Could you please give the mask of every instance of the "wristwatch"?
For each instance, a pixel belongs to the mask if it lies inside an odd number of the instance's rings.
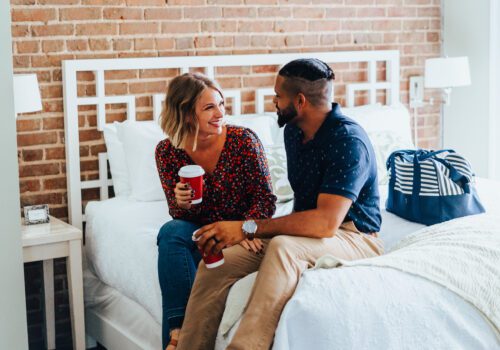
[[[245,220],[242,226],[242,230],[248,240],[252,241],[255,237],[255,233],[257,232],[257,225],[255,221],[253,220]]]

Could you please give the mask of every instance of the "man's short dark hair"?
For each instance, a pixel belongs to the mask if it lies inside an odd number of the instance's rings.
[[[292,61],[288,63],[280,69],[279,74],[285,77],[289,77],[300,78],[310,81],[315,81],[319,79],[333,80],[335,78],[333,70],[325,63],[319,59],[311,58],[307,58],[303,59],[297,59]]]
[[[301,92],[311,104],[315,106],[330,102],[333,86],[332,82],[335,76],[333,70],[325,63],[319,59],[311,58],[297,59],[288,63],[279,70],[279,75],[284,77],[283,89],[291,96],[295,96]]]

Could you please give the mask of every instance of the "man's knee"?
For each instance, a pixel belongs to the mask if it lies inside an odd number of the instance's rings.
[[[271,239],[267,248],[268,252],[270,249],[271,251],[278,250],[289,250],[294,244],[295,246],[295,238],[291,236],[285,235],[280,235],[276,236]]]

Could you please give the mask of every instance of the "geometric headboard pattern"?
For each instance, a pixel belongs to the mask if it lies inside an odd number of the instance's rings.
[[[68,211],[70,224],[81,228],[84,218],[82,212],[82,189],[99,188],[101,199],[108,198],[108,188],[112,183],[107,174],[107,153],[99,153],[99,178],[95,180],[82,180],[80,174],[80,152],[78,110],[79,106],[96,106],[97,129],[101,131],[106,122],[106,104],[124,104],[126,108],[126,119],[136,120],[136,97],[132,94],[106,96],[106,72],[113,71],[166,69],[178,69],[179,73],[187,72],[191,69],[201,69],[210,77],[217,79],[217,67],[246,67],[270,65],[280,66],[296,58],[315,57],[329,64],[342,63],[365,63],[367,67],[367,81],[345,84],[346,106],[354,106],[356,92],[363,91],[367,93],[369,103],[376,103],[377,91],[384,90],[387,105],[399,103],[399,80],[400,74],[399,51],[391,50],[383,51],[351,51],[285,54],[270,54],[168,57],[69,60],[63,61],[63,82],[66,160],[66,167],[68,190]],[[93,72],[95,79],[95,96],[87,97],[78,96],[78,85],[77,76],[79,72]],[[255,111],[259,113],[264,111],[265,98],[275,94],[271,85],[255,89]],[[241,114],[241,91],[237,89],[224,89],[225,96],[231,100],[233,114]],[[160,113],[164,94],[152,94],[153,119],[157,119]],[[385,63],[385,80],[377,81],[377,67],[379,63]]]

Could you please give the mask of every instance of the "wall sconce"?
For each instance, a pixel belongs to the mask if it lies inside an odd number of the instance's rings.
[[[442,100],[439,102],[443,105],[450,105],[451,99],[451,88],[456,87],[470,85],[471,81],[468,57],[449,57],[433,58],[425,60],[425,76],[416,76],[410,77],[410,106],[414,112],[414,140],[416,147],[418,142],[417,127],[417,108],[427,104],[434,105],[434,98],[425,101],[423,97],[424,93],[423,88],[438,88],[443,89]],[[443,113],[441,110],[441,144],[443,141]]]
[[[17,115],[21,113],[36,112],[42,110],[42,106],[40,92],[36,74],[15,74],[13,79],[14,99],[15,114],[17,119]]]

